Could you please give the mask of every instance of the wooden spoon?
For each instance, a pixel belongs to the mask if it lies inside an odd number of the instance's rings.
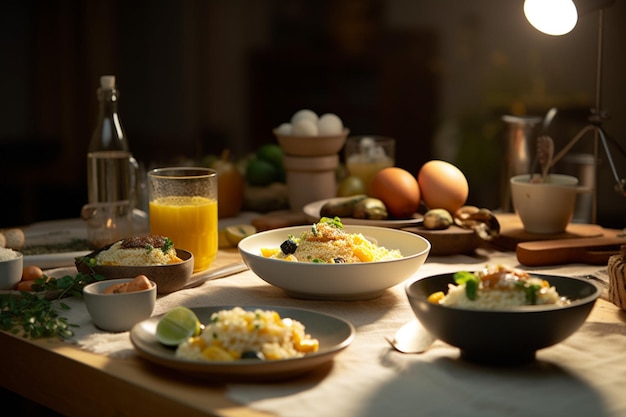
[[[537,138],[537,158],[541,167],[542,173],[542,183],[546,178],[551,165],[554,154],[554,143],[551,137],[544,135]]]

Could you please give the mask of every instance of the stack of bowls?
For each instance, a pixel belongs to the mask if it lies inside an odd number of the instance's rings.
[[[339,158],[338,154],[344,146],[349,130],[344,128],[341,134],[325,136],[307,136],[285,135],[275,128],[273,132],[283,150],[290,207],[294,210],[300,210],[308,203],[334,197],[336,193],[336,178],[335,173],[339,163]]]

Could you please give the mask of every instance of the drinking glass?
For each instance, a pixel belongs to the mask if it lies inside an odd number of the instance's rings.
[[[389,137],[379,136],[352,136],[347,139],[345,147],[345,154],[346,166],[350,174],[359,178],[362,180],[366,190],[369,194],[370,189],[370,185],[377,172],[387,167],[391,167],[395,165],[395,139]]]
[[[208,268],[216,257],[218,248],[217,181],[217,172],[211,169],[196,167],[169,167],[153,169],[148,174],[150,192],[149,205],[150,232],[170,238],[176,248],[184,249],[190,251],[194,257],[194,273]]]

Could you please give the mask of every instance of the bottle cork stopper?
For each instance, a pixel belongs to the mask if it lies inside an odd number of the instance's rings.
[[[115,76],[111,75],[105,75],[100,77],[100,85],[102,89],[110,89],[108,90],[114,89],[115,85]]]

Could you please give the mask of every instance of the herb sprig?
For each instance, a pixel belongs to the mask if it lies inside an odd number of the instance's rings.
[[[82,290],[84,286],[92,282],[104,279],[104,277],[97,275],[89,275],[80,273],[75,276],[68,275],[57,278],[53,278],[45,276],[36,280],[33,286],[33,292],[23,291],[13,294],[0,294],[0,329],[15,334],[22,333],[23,337],[39,338],[44,337],[56,337],[63,339],[73,336],[72,328],[77,326],[68,322],[67,318],[60,316],[59,311],[68,311],[71,307],[61,300],[68,296],[82,297]],[[51,299],[46,298],[51,294],[55,294],[55,298]]]

